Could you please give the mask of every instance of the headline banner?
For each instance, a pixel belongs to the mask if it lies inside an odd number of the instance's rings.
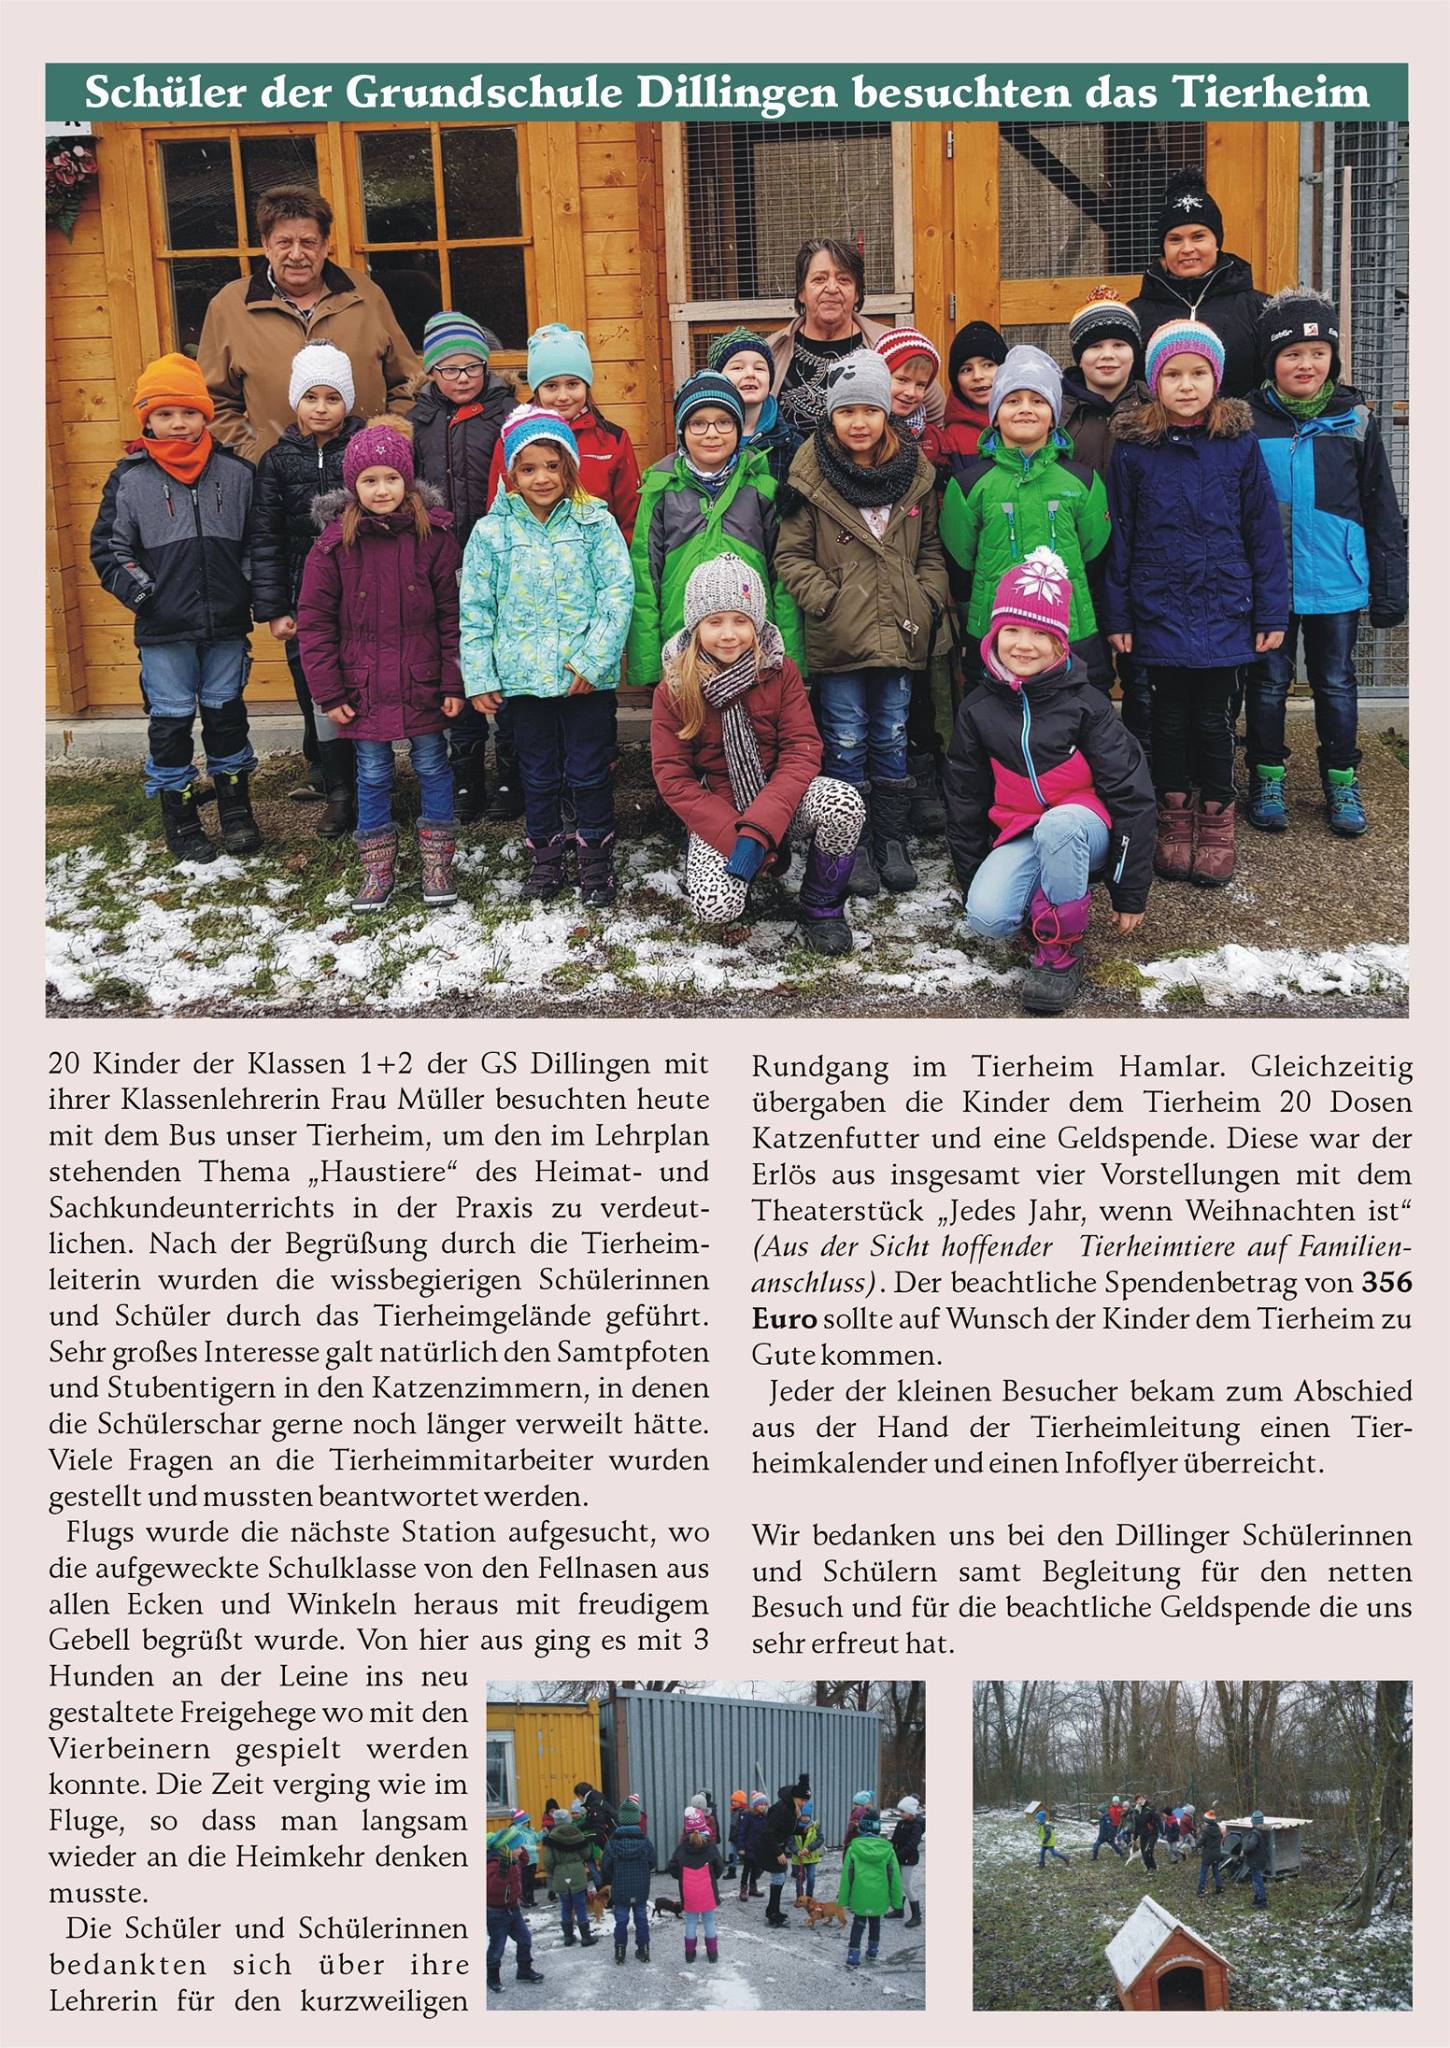
[[[1216,121],[1312,118],[1403,119],[1408,111],[1407,66],[1390,64],[1324,69],[1313,66],[1095,66],[959,67],[742,66],[729,70],[641,70],[624,66],[448,66],[171,68],[61,64],[46,67],[46,118],[52,121],[218,122],[274,116],[315,116],[322,119],[447,116],[482,121],[574,119],[809,120],[851,117],[898,120],[989,119],[1018,112],[1048,121],[1212,118]]]

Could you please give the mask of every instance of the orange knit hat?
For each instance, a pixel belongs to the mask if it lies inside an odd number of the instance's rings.
[[[180,405],[200,411],[209,422],[214,418],[215,409],[213,400],[198,366],[190,357],[172,352],[147,365],[138,380],[133,405],[143,425],[153,409],[166,405]]]

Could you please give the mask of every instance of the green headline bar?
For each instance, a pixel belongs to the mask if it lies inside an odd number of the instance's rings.
[[[59,64],[47,66],[46,118],[53,121],[195,123],[310,118],[322,120],[449,119],[514,122],[537,120],[993,120],[1019,112],[1039,121],[1128,121],[1145,116],[1189,120],[1404,119],[1408,110],[1408,67],[1401,65],[1184,65],[961,67],[742,66],[716,70],[507,65],[478,70],[456,65],[171,67]]]

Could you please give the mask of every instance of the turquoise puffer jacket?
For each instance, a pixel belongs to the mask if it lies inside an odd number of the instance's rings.
[[[460,661],[467,695],[563,697],[577,675],[586,678],[596,690],[616,688],[633,602],[633,576],[628,549],[615,519],[601,500],[562,501],[542,523],[517,494],[501,492],[469,537],[460,582]]]

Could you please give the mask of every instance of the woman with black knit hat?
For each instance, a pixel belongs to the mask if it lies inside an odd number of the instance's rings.
[[[1246,398],[1258,381],[1258,320],[1267,296],[1256,289],[1248,261],[1223,249],[1224,226],[1220,209],[1205,186],[1202,170],[1189,169],[1170,177],[1154,223],[1154,239],[1159,252],[1144,272],[1138,297],[1131,304],[1146,346],[1158,328],[1175,319],[1197,319],[1217,333],[1224,346],[1225,367],[1220,394],[1226,398]]]

